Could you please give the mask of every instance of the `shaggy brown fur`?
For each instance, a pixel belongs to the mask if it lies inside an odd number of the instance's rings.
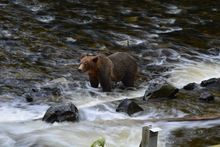
[[[97,88],[100,82],[103,91],[111,91],[112,86],[111,82],[114,81],[122,81],[123,84],[128,87],[133,86],[134,86],[134,82],[137,71],[137,64],[135,60],[132,56],[127,53],[122,52],[118,52],[108,56],[108,57],[102,54],[101,54],[94,56],[82,56],[81,58],[80,65],[78,69],[79,71],[86,72],[88,73],[91,86]]]

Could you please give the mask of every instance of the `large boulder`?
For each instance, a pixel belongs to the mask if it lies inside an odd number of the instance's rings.
[[[65,103],[67,104],[63,104],[52,106],[47,110],[42,120],[48,122],[48,123],[61,122],[66,121],[70,121],[74,122],[79,120],[79,115],[77,107],[74,104],[70,103]]]
[[[128,114],[130,116],[135,113],[142,111],[143,111],[143,108],[142,108],[137,104],[131,100],[127,99],[124,99],[118,106],[116,110],[116,112],[124,112]]]
[[[194,90],[197,86],[197,84],[193,82],[194,83],[190,83],[184,86],[183,89],[188,90]]]
[[[213,78],[206,80],[202,81],[200,85],[203,87],[212,86],[216,84],[219,84],[220,80],[220,79],[214,78]]]
[[[205,80],[200,83],[201,86],[204,87],[210,91],[214,93],[219,93],[220,95],[220,78],[210,78],[212,79]]]
[[[154,81],[150,83],[146,91],[145,92],[143,99],[145,100],[155,98],[174,98],[176,94],[177,92],[178,94],[179,89],[170,84],[165,81]]]

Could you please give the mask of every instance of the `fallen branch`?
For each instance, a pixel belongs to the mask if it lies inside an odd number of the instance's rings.
[[[170,122],[183,121],[200,121],[209,120],[213,120],[220,119],[220,113],[213,113],[215,114],[211,113],[213,114],[196,115],[189,115],[179,118],[167,118],[151,119],[144,120],[147,121],[151,122],[166,121]]]

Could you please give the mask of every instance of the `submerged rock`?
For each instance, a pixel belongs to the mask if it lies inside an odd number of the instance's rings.
[[[62,95],[61,90],[59,87],[45,87],[41,89],[49,93],[50,93],[54,96],[61,96]]]
[[[44,116],[42,120],[48,122],[48,123],[61,122],[66,121],[70,121],[74,122],[79,120],[79,115],[77,107],[74,104],[70,103],[66,103],[68,104],[63,104],[52,106],[48,109]]]
[[[199,100],[207,102],[213,101],[214,99],[214,95],[208,92],[205,92],[201,93],[201,94],[199,98]]]
[[[135,113],[142,111],[143,111],[143,108],[142,108],[137,104],[131,100],[127,99],[126,99],[122,101],[118,106],[116,110],[116,112],[124,112],[126,113],[130,116]]]
[[[52,85],[48,85],[40,87],[31,87],[27,93],[25,95],[26,101],[29,102],[37,103],[44,102],[44,103],[49,102],[47,103],[56,102],[61,102],[63,101],[62,86],[63,85],[54,84]]]

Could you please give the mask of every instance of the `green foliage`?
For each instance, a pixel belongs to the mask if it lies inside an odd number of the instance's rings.
[[[105,139],[102,137],[100,137],[100,138],[93,142],[94,143],[90,146],[93,147],[104,147],[105,145]]]

